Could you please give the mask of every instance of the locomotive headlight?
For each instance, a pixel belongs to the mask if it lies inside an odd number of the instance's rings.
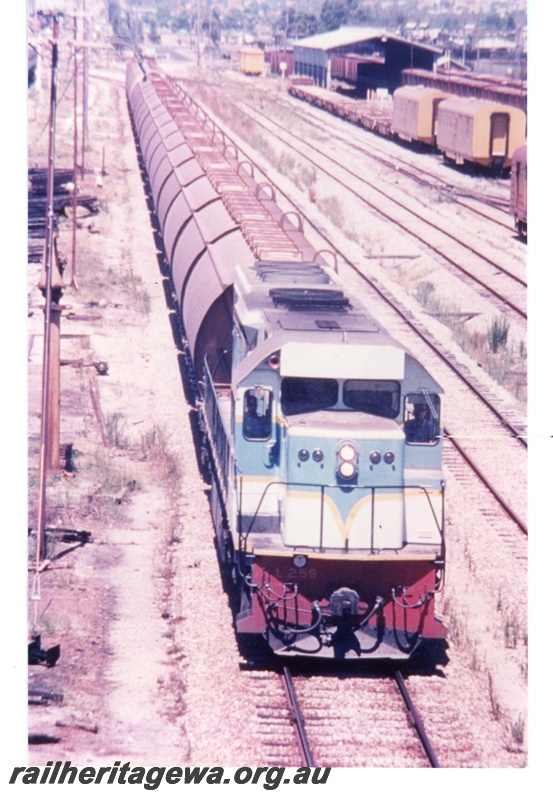
[[[323,452],[319,449],[317,449],[313,451],[312,456],[314,461],[316,462],[320,462],[323,460],[324,456]]]
[[[351,479],[356,473],[356,468],[354,464],[350,461],[344,461],[339,465],[338,470],[339,475],[344,479]]]
[[[384,455],[383,457],[386,464],[391,464],[395,461],[395,456],[393,452],[389,451],[387,451]]]
[[[309,454],[308,450],[304,449],[301,449],[298,453],[298,457],[300,461],[304,462],[308,460],[309,458]]]
[[[357,455],[357,452],[355,448],[352,444],[346,443],[341,446],[338,451],[338,455],[341,460],[347,462],[353,462]]]
[[[302,568],[306,566],[307,562],[307,556],[300,554],[298,554],[293,557],[293,562],[294,566],[298,568]]]
[[[377,451],[373,451],[370,455],[370,460],[372,464],[376,464],[380,463],[381,459],[381,453]]]
[[[357,473],[357,462],[358,454],[357,450],[353,444],[346,442],[339,446],[337,453],[337,472],[340,477],[345,480],[351,480]]]

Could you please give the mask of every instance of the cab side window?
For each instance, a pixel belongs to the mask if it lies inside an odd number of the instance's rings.
[[[344,381],[343,400],[345,405],[351,408],[375,415],[392,419],[396,418],[400,410],[400,386],[397,381],[375,380],[352,380]]]
[[[440,404],[438,395],[432,394],[417,394],[406,395],[404,413],[404,431],[407,444],[428,444],[433,445],[437,443],[439,434]]]
[[[272,393],[269,389],[265,389],[256,387],[245,392],[244,396],[243,419],[243,434],[246,439],[262,441],[270,439],[272,423]]]

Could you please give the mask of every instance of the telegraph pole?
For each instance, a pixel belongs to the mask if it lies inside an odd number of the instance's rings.
[[[54,224],[55,133],[56,128],[59,15],[55,14],[53,18],[53,28],[50,105],[49,118],[49,139],[47,181],[46,233],[43,266],[39,286],[45,298],[44,317],[44,349],[43,360],[39,482],[39,513],[37,543],[37,566],[45,554],[45,530],[46,478],[48,470],[59,467],[60,366],[60,324],[61,308],[59,304],[63,286],[63,282],[59,271],[55,249]]]
[[[82,132],[82,150],[81,173],[81,178],[84,178],[85,168],[85,155],[86,141],[88,137],[88,93],[89,71],[89,57],[87,44],[88,32],[88,19],[86,13],[86,0],[83,0],[83,23],[82,27],[83,43],[83,109]]]

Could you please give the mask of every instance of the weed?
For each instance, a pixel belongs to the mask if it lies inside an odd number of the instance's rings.
[[[350,229],[346,229],[344,232],[347,238],[351,241],[355,242],[359,244],[361,240],[361,238],[358,233],[354,230]]]
[[[82,509],[82,515],[100,519],[121,517],[123,510],[123,506],[114,502],[114,497],[123,489],[129,486],[130,480],[125,470],[118,467],[103,448],[98,448],[95,454],[94,461],[87,466],[87,473],[95,488],[93,492],[88,495],[86,507]]]
[[[519,670],[522,677],[522,678],[527,679],[528,677],[528,659],[526,658],[525,660],[519,663]]]
[[[300,179],[304,186],[309,188],[314,186],[317,180],[317,176],[316,172],[313,168],[305,167],[301,167],[299,175]]]
[[[107,415],[106,421],[107,435],[109,440],[112,445],[120,449],[126,449],[129,444],[128,438],[123,433],[125,426],[122,413],[111,413]]]
[[[179,466],[177,460],[169,449],[166,432],[163,428],[157,426],[141,435],[141,443],[142,459],[150,461],[156,465],[158,473],[169,486],[173,490],[177,490],[181,477]]]
[[[43,634],[47,636],[55,636],[58,632],[58,625],[54,617],[43,612],[38,619],[33,631],[37,634]]]
[[[515,722],[511,722],[511,733],[513,740],[518,747],[522,746],[524,742],[525,726],[524,720],[520,714],[518,718]]]
[[[415,296],[419,303],[425,307],[429,306],[431,302],[431,297],[434,297],[435,288],[433,284],[428,281],[422,281],[417,287],[415,294]]]
[[[340,228],[345,224],[345,217],[340,200],[335,196],[331,196],[317,201],[317,205],[323,214],[327,216],[333,225]]]
[[[451,640],[453,643],[459,646],[463,643],[463,627],[462,623],[455,613],[452,613],[448,619],[448,629]]]
[[[434,316],[450,328],[455,339],[463,351],[471,357],[499,384],[506,387],[519,399],[524,401],[526,393],[526,345],[520,341],[517,354],[514,347],[507,347],[509,327],[505,316],[494,320],[486,333],[468,330],[467,319],[458,306],[440,298],[436,293],[434,285],[428,281],[423,281],[417,286],[414,294],[418,302]]]
[[[491,326],[488,330],[488,341],[493,353],[497,353],[500,348],[505,348],[507,342],[509,327],[505,314],[502,317],[494,319]]]
[[[488,690],[490,703],[491,707],[492,715],[495,720],[499,720],[501,715],[501,711],[499,702],[496,695],[492,677],[491,673],[488,670]]]
[[[512,612],[508,619],[504,623],[504,635],[505,647],[509,649],[516,649],[519,639],[521,633],[518,619]]]
[[[168,452],[167,447],[167,438],[165,429],[158,426],[155,427],[141,434],[141,448],[143,456],[143,460],[151,460],[160,455]]]
[[[291,177],[292,174],[296,167],[296,161],[289,153],[283,152],[278,159],[277,168],[279,172],[284,175]]]

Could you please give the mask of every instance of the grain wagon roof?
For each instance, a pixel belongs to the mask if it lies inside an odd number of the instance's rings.
[[[469,97],[468,98],[452,96],[443,100],[440,104],[440,110],[446,110],[453,111],[457,113],[476,114],[479,112],[490,113],[490,108],[493,112],[500,113],[507,113],[514,117],[524,115],[524,111],[511,105],[499,103],[482,98]]]

